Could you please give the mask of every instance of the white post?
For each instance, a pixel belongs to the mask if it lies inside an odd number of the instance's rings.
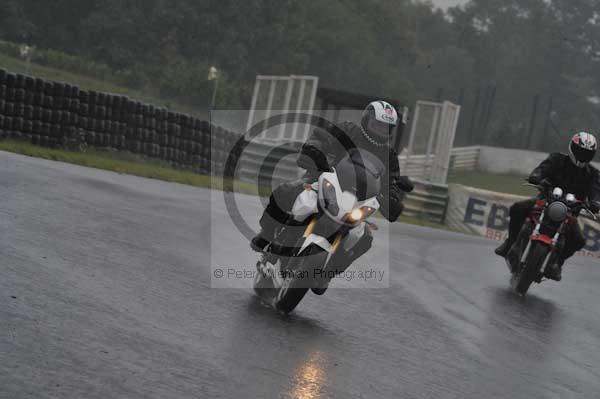
[[[291,76],[287,81],[287,84],[285,96],[284,100],[283,109],[284,114],[288,114],[290,110],[290,106],[292,93],[294,84],[294,80]],[[279,138],[283,138],[285,134],[286,126],[287,128],[287,123],[283,123],[280,125],[279,134]],[[286,116],[286,120],[287,122],[287,118]]]
[[[219,81],[218,76],[215,80],[214,78],[214,88],[212,96],[211,105],[211,111],[214,110],[215,106],[216,96],[218,88],[218,83]]]
[[[306,110],[308,115],[312,116],[313,113],[314,103],[316,99],[319,77],[315,77],[311,79],[312,83],[309,101],[309,109]],[[307,123],[304,130],[303,137],[300,138],[303,142],[307,140],[309,134],[309,130],[311,126],[310,123]]]
[[[425,161],[424,166],[424,175],[428,173],[429,177],[427,180],[432,180],[435,172],[435,163],[436,161],[435,156],[432,161],[433,144],[437,137],[437,144],[439,144],[440,129],[441,125],[440,120],[440,114],[444,115],[439,104],[431,105],[434,111],[434,115],[431,126],[427,145]],[[437,158],[437,150],[435,154]]]
[[[444,104],[450,112],[451,109],[453,111],[448,114],[452,118],[448,120],[448,130],[445,136],[443,151],[444,157],[444,162],[441,166],[442,168],[440,176],[440,183],[446,183],[451,159],[451,150],[452,150],[459,119],[461,107],[458,105],[449,102],[445,102]]]
[[[450,102],[446,101],[442,104],[442,115],[439,132],[439,136],[436,148],[435,167],[432,173],[432,177],[431,181],[435,183],[446,183],[449,167],[451,151],[458,122],[458,118],[461,107]]]
[[[443,138],[446,133],[447,117],[448,117],[446,104],[442,104],[442,115],[440,124],[439,129],[439,138],[436,144],[435,152],[436,156],[434,160],[434,164],[431,172],[431,176],[430,181],[434,183],[439,183],[440,177],[439,178],[441,165],[443,162]]]
[[[410,131],[409,142],[407,148],[406,163],[408,163],[408,160],[412,154],[413,150],[414,141],[414,137],[416,133],[416,127],[420,112],[421,102],[417,101],[415,108],[415,113],[414,113]]]
[[[268,119],[271,117],[273,101],[277,82],[277,80],[271,80],[270,83],[269,91],[265,116],[264,118],[264,122],[262,136],[265,138],[269,138],[267,135],[267,131],[266,126]]]
[[[247,122],[246,131],[247,132],[250,130],[253,125],[254,119],[255,110],[257,102],[257,99],[260,87],[260,83],[261,77],[257,76],[254,87],[252,100]]]
[[[301,80],[300,88],[296,105],[295,113],[297,114],[301,111],[303,103],[304,98],[304,94],[306,86],[306,80],[302,79],[304,80]],[[297,115],[294,119],[292,135],[292,139],[296,139],[297,137],[298,124],[297,119]]]

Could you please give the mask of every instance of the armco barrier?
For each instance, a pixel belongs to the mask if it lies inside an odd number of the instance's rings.
[[[479,159],[481,151],[481,147],[477,146],[472,146],[468,147],[457,147],[453,148],[451,152],[450,167],[450,172],[456,172],[473,171],[478,169],[479,163]]]
[[[8,72],[0,69],[0,138],[11,138],[27,140],[34,144],[51,147],[63,147],[75,149],[85,146],[126,150],[149,157],[162,159],[175,167],[186,168],[205,173],[222,169],[227,154],[223,151],[211,151],[211,144],[215,144],[215,148],[230,148],[233,141],[237,139],[235,135],[196,118],[132,100],[126,96],[83,90],[76,86]]]
[[[444,223],[448,198],[448,187],[445,185],[433,184],[428,182],[412,179],[415,186],[413,191],[407,197],[404,203],[405,207],[403,214],[409,216],[415,217],[437,223],[442,224]]]

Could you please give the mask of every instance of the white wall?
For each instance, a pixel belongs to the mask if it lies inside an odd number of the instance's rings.
[[[547,158],[548,154],[540,152],[495,147],[481,146],[479,157],[479,169],[486,172],[504,174],[508,174],[527,175],[545,159]]]
[[[481,146],[479,157],[479,169],[486,172],[493,173],[506,174],[529,175],[533,169],[539,165],[543,160],[547,158],[549,154],[540,152],[524,150],[511,149],[496,147]],[[600,163],[593,163],[593,165],[600,169]]]

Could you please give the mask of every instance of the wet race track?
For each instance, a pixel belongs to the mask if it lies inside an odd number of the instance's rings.
[[[479,238],[401,224],[391,226],[390,289],[332,289],[322,298],[310,293],[291,316],[282,316],[260,304],[250,289],[211,289],[210,191],[9,154],[0,151],[0,398],[379,398],[600,398],[600,261],[579,257],[566,266],[563,282],[534,286],[524,301],[509,291],[507,267],[491,253],[496,243]],[[217,241],[229,251],[232,261],[253,259],[245,241],[232,234]],[[212,213],[217,222],[228,215],[217,207]],[[376,261],[376,249],[367,255]]]

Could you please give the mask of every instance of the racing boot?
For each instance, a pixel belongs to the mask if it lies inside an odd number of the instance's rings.
[[[250,244],[251,249],[259,253],[264,253],[267,247],[269,248],[267,252],[278,255],[283,255],[286,247],[275,241],[276,234],[281,230],[281,226],[274,227],[270,226],[263,226],[262,230],[254,237],[251,239]]]
[[[272,193],[269,203],[265,209],[259,221],[261,227],[261,231],[256,236],[251,239],[250,244],[251,249],[256,252],[264,253],[266,248],[274,241],[277,233],[281,228],[281,227],[287,223],[288,214],[279,207],[275,199],[274,200],[275,193]]]
[[[253,251],[258,252],[263,252],[266,247],[272,242],[263,236],[262,231],[261,232],[251,239],[250,246]]]
[[[557,262],[547,269],[545,273],[546,277],[553,280],[557,281],[561,281],[562,279],[562,267],[564,263],[564,259],[560,258]]]
[[[282,222],[279,222],[269,215],[267,211],[265,210],[260,220],[261,231],[257,235],[251,239],[250,244],[251,249],[256,252],[263,253],[264,251],[271,243],[275,238],[277,230],[281,227]]]
[[[264,252],[265,248],[271,244],[275,238],[277,227],[272,224],[274,223],[263,223],[261,231],[257,235],[251,239],[250,246],[254,251],[260,253]]]
[[[509,251],[512,246],[514,242],[514,240],[510,238],[507,238],[500,246],[496,248],[494,252],[499,256],[506,258],[507,254],[508,255]]]

